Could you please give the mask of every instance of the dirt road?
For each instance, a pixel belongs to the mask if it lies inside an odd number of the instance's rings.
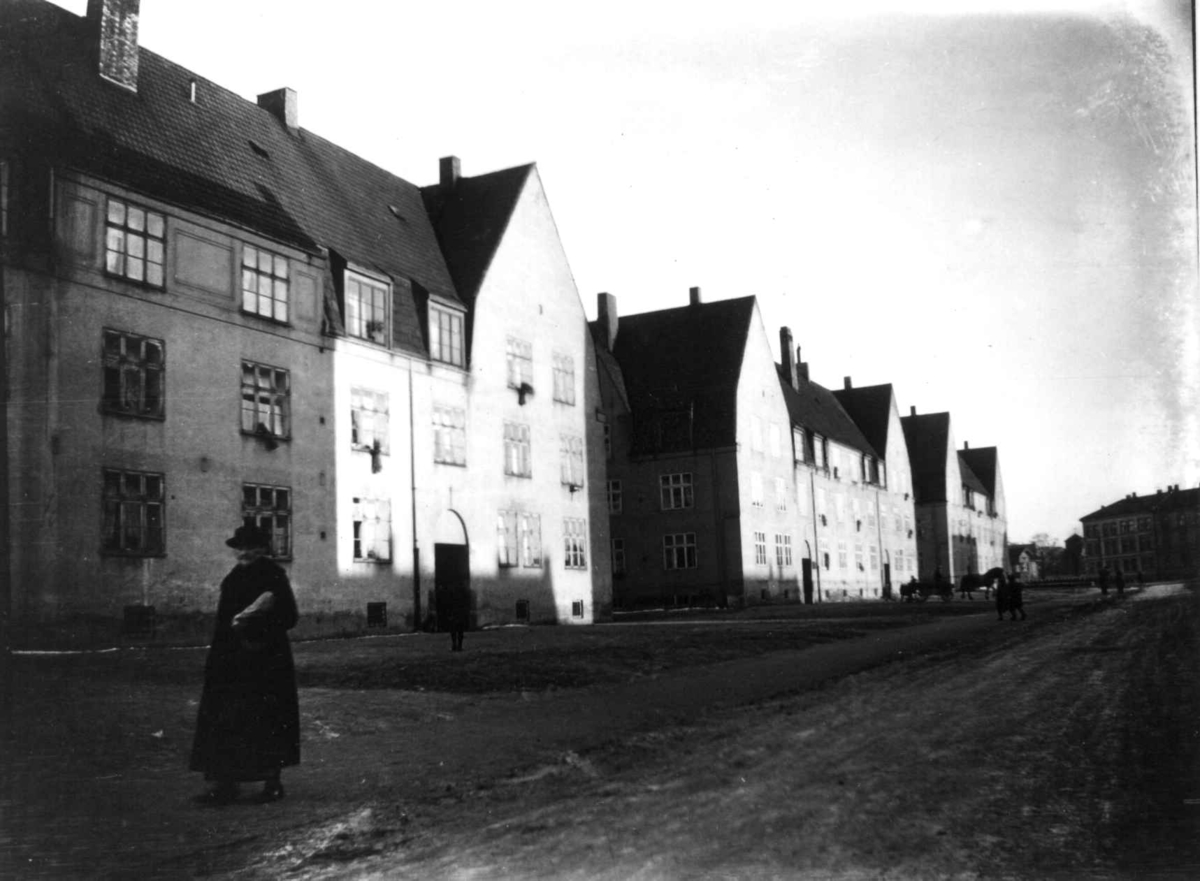
[[[201,811],[185,803],[198,784],[182,771],[180,756],[194,713],[192,683],[165,683],[160,669],[145,688],[109,694],[109,712],[85,722],[86,712],[46,709],[82,729],[74,742],[108,745],[110,767],[96,748],[50,758],[55,769],[16,768],[0,817],[7,840],[0,852],[23,877],[164,876],[453,878],[1072,877],[1155,877],[1196,857],[1177,841],[1195,825],[1196,698],[1195,599],[1164,591],[1120,604],[1083,597],[1059,606],[1030,602],[1031,621],[998,624],[990,613],[947,616],[919,626],[664,672],[619,684],[512,694],[463,695],[388,689],[304,688],[305,764],[288,778],[289,798],[279,805]],[[795,644],[789,622],[757,622],[781,644]],[[75,676],[53,682],[87,702]],[[41,773],[46,790],[30,795]]]

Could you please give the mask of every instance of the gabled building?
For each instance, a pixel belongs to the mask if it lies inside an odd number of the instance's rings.
[[[154,608],[161,622],[213,611],[216,585],[229,565],[222,542],[239,522],[257,522],[274,535],[273,555],[288,567],[310,629],[346,629],[370,621],[411,627],[428,617],[440,582],[469,579],[476,624],[517,620],[587,622],[608,612],[607,542],[595,551],[603,476],[587,463],[604,438],[594,413],[599,390],[583,312],[534,166],[465,179],[453,158],[443,160],[440,181],[423,190],[299,126],[296,93],[284,88],[249,102],[137,45],[138,0],[92,0],[83,18],[40,0],[14,0],[0,8],[0,196],[8,408],[4,427],[8,570],[14,620],[24,625],[120,620],[126,609]]]
[[[975,451],[979,456],[956,451],[949,413],[917,414],[914,407],[901,421],[912,467],[917,523],[917,548],[921,581],[932,581],[937,572],[955,583],[966,573],[980,574],[991,568],[1006,566],[1007,531],[1002,491],[995,448]],[[974,472],[977,464],[989,478],[990,486]]]
[[[1145,579],[1156,580],[1195,577],[1200,563],[1200,488],[1180,489],[1177,484],[1149,495],[1132,494],[1080,518],[1084,529],[1084,572],[1094,578],[1103,566],[1111,572],[1120,571],[1130,577],[1140,573]]]
[[[1019,574],[1022,580],[1026,582],[1038,580],[1042,577],[1042,562],[1038,547],[1034,544],[1009,545],[1008,550],[1007,571]]]

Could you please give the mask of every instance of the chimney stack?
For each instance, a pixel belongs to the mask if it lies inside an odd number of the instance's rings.
[[[852,383],[852,378],[849,376],[844,376],[844,390],[850,390],[853,388]]]
[[[137,93],[139,52],[138,41],[138,24],[140,0],[88,0],[86,16],[98,39],[98,71],[101,77],[133,92]]]
[[[965,440],[964,441],[964,450],[969,450],[969,442]]]
[[[798,378],[804,382],[809,382],[809,370],[807,362],[801,361],[801,351],[800,347],[797,347],[796,352],[796,358]]]
[[[689,291],[689,301],[691,306],[698,306],[702,303],[700,287],[691,287]]]
[[[910,416],[916,416],[917,414],[915,405],[911,405],[910,408]]]
[[[618,314],[615,295],[600,292],[597,296],[597,306],[598,322],[603,334],[604,343],[608,351],[612,352],[618,332]]]
[[[452,189],[455,185],[460,177],[460,161],[458,157],[454,156],[448,156],[440,159],[440,184],[443,188]]]
[[[290,130],[298,130],[298,96],[296,91],[286,87],[258,95],[257,100],[258,106],[267,111]]]
[[[795,355],[793,355],[793,338],[789,327],[780,327],[780,341],[781,361],[784,373],[793,388],[798,390],[798,357],[799,349],[795,349]]]

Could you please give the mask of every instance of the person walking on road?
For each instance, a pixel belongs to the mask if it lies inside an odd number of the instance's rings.
[[[1118,568],[1115,573],[1114,579],[1117,595],[1119,597],[1123,597],[1124,595],[1126,584],[1125,578],[1122,570]]]
[[[1020,579],[1019,573],[1013,572],[1009,579],[1008,586],[1008,609],[1010,613],[1010,620],[1016,620],[1019,612],[1021,621],[1027,618],[1023,605],[1023,585]]]
[[[1008,611],[1009,593],[1009,589],[1008,582],[1003,572],[996,571],[994,577],[994,592],[996,609],[999,621],[1004,620],[1005,611]]]
[[[1098,583],[1102,596],[1107,596],[1108,592],[1109,572],[1107,565],[1106,564],[1101,566],[1098,575]]]
[[[263,788],[255,800],[261,803],[276,801],[285,795],[280,778],[281,768],[297,765],[300,759],[298,698],[292,653],[287,633],[298,621],[297,605],[286,573],[270,556],[271,535],[256,525],[244,524],[225,543],[237,552],[237,563],[221,583],[215,629],[205,666],[205,675],[189,769],[201,772],[214,787],[198,800],[205,804],[222,805],[236,800],[240,782],[263,781]]]

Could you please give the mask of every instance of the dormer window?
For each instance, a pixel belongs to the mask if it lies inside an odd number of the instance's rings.
[[[435,305],[431,303],[429,308],[430,336],[430,357],[434,360],[461,367],[465,366],[463,338],[463,318],[461,314]]]
[[[346,332],[351,336],[386,346],[387,338],[386,334],[390,288],[389,284],[347,271],[345,282],[345,320]]]

